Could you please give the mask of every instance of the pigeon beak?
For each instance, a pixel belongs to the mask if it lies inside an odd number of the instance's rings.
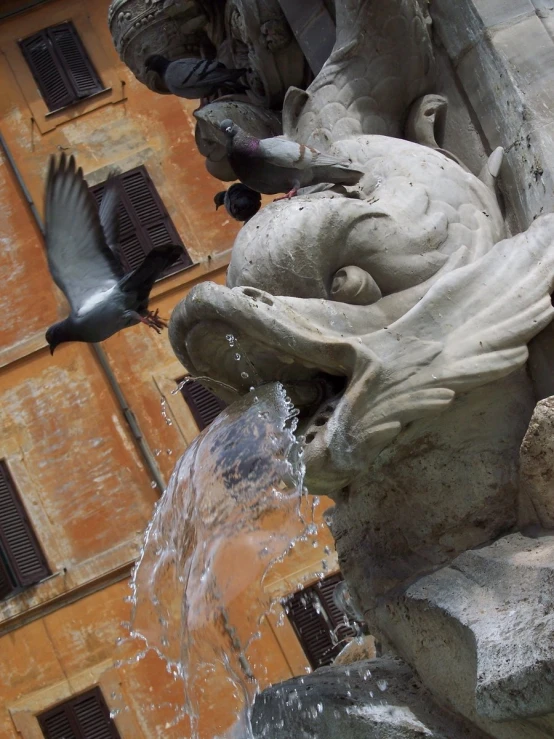
[[[50,351],[50,355],[53,356],[55,348],[55,346],[54,345],[50,345],[49,349]]]
[[[215,205],[217,206],[215,207],[216,211],[217,211],[221,204],[220,203]]]

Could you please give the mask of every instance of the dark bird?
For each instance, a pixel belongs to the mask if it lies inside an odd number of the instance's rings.
[[[213,60],[194,58],[187,58],[171,61],[160,55],[151,55],[145,62],[146,71],[155,71],[163,80],[168,90],[174,95],[189,99],[199,99],[211,97],[221,91],[225,93],[242,93],[248,88],[238,80],[246,73],[247,69],[228,69],[223,63]]]
[[[65,295],[70,306],[69,317],[49,327],[45,335],[52,355],[60,343],[71,341],[100,342],[126,327],[142,322],[159,332],[167,325],[158,315],[158,311],[152,312],[147,310],[149,294],[158,276],[178,258],[182,251],[180,247],[174,245],[158,247],[149,252],[140,266],[125,275],[119,258],[117,216],[119,201],[114,178],[108,179],[99,211],[83,176],[82,168],[76,169],[75,159],[62,154],[58,162],[51,156],[47,179],[45,198],[45,235],[48,264],[53,280]]]
[[[214,197],[214,202],[216,206],[216,210],[222,205],[224,205],[229,215],[237,221],[246,222],[252,218],[257,213],[261,206],[261,195],[247,186],[241,183],[235,183],[225,191],[218,192]]]
[[[264,194],[288,193],[285,197],[289,198],[297,194],[299,188],[321,183],[356,185],[364,173],[353,168],[351,162],[327,155],[305,145],[296,143],[281,136],[259,139],[249,135],[231,120],[227,119],[221,122],[220,127],[227,137],[227,157],[238,179],[252,189]]]

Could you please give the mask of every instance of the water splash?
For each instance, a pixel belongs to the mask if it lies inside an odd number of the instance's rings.
[[[222,412],[207,430],[192,443],[178,463],[166,492],[158,503],[145,536],[143,548],[132,578],[132,601],[131,636],[144,642],[142,655],[152,649],[167,663],[168,671],[184,680],[184,708],[176,720],[187,718],[192,739],[219,737],[246,739],[253,736],[248,715],[264,668],[252,647],[258,637],[263,617],[274,603],[263,589],[263,580],[272,563],[281,561],[293,542],[304,536],[310,526],[301,513],[303,478],[301,447],[294,435],[296,424],[295,411],[280,384],[262,386]]]

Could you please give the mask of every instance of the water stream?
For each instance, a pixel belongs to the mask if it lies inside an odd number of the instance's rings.
[[[184,682],[183,709],[177,717],[190,739],[245,739],[253,737],[248,716],[264,670],[263,657],[254,647],[264,616],[274,604],[264,589],[264,579],[273,566],[300,540],[313,530],[313,521],[301,511],[308,510],[303,499],[303,469],[300,444],[295,437],[296,420],[294,408],[279,383],[256,388],[222,412],[185,452],[176,466],[169,485],[155,509],[132,580],[132,601],[131,636],[142,641],[141,654],[153,649],[166,663],[169,671]]]

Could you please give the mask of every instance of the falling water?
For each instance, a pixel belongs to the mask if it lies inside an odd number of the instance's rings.
[[[281,385],[273,384],[256,389],[221,413],[207,430],[194,441],[178,462],[169,485],[158,504],[145,536],[142,552],[133,575],[131,635],[143,641],[143,653],[152,649],[165,660],[170,672],[184,680],[183,711],[191,728],[187,735],[195,739],[253,737],[249,717],[263,667],[252,646],[258,636],[263,617],[273,605],[263,586],[264,576],[313,525],[301,513],[303,474],[300,446],[294,435],[296,424],[295,411]]]

